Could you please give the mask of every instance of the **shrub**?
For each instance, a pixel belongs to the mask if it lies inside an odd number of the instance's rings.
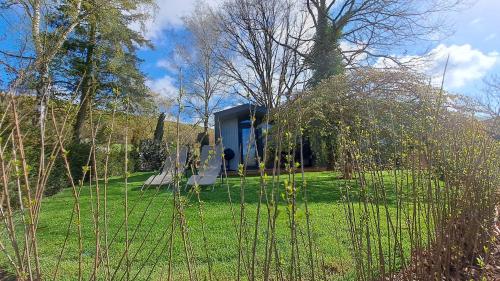
[[[141,141],[138,152],[138,170],[142,171],[146,171],[157,170],[161,168],[163,162],[167,156],[168,152],[168,146],[164,143],[158,143],[153,140],[149,139]]]
[[[85,166],[90,165],[89,159],[91,147],[91,145],[87,143],[76,143],[74,142],[69,145],[67,149],[68,153],[68,158],[71,172],[73,179],[76,185],[81,180],[86,180],[82,178]]]
[[[55,162],[51,172],[48,178],[46,187],[45,188],[45,195],[50,196],[56,194],[64,188],[70,185],[67,175],[66,169],[64,165],[64,160],[59,157]]]
[[[108,176],[123,176],[124,172],[125,150],[125,146],[122,144],[111,144],[110,148],[108,160]],[[138,156],[137,149],[133,145],[129,145],[127,158],[128,158],[128,172],[135,172],[138,160]],[[104,168],[104,164],[106,160],[106,147],[97,147],[97,159],[98,163],[102,163],[102,167]],[[101,171],[97,171],[100,173],[98,177],[104,177],[104,173]]]

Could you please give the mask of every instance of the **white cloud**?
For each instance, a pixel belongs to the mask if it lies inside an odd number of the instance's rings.
[[[485,41],[489,41],[494,39],[498,36],[497,35],[496,33],[492,33],[488,35],[485,39]]]
[[[174,98],[176,95],[178,90],[176,86],[175,85],[175,79],[170,76],[166,75],[163,77],[158,79],[152,80],[148,80],[146,83],[149,88],[153,91],[157,93],[166,98]]]
[[[449,55],[449,59],[445,82],[448,87],[455,89],[465,86],[468,83],[480,79],[486,75],[488,71],[496,64],[499,58],[499,52],[494,52],[484,53],[477,49],[473,49],[470,44],[458,45],[453,45],[447,46],[443,44],[440,44],[430,52],[430,57],[432,60],[425,70],[430,76],[437,76],[443,72],[444,66]]]
[[[156,66],[160,68],[165,70],[170,73],[177,73],[178,71],[178,67],[176,67],[175,62],[181,60],[176,60],[176,55],[175,52],[172,56],[165,58],[161,59],[156,62]]]
[[[155,13],[154,17],[146,22],[145,27],[146,31],[145,36],[150,39],[159,39],[163,30],[167,28],[176,28],[182,26],[182,17],[190,14],[193,10],[196,4],[200,0],[155,0],[156,4],[158,8]],[[221,2],[220,0],[205,0],[206,4],[212,5]]]
[[[180,54],[178,50],[177,49],[173,51],[172,52],[168,57],[159,59],[156,63],[156,67],[162,68],[163,69],[171,73],[175,73],[178,72],[180,66],[184,67],[186,63],[186,57],[184,57]],[[179,51],[184,52],[188,52],[189,50],[182,49]]]
[[[437,83],[441,82],[446,63],[449,57],[445,78],[445,88],[453,90],[461,88],[472,82],[484,77],[488,72],[500,60],[500,54],[496,52],[485,53],[480,50],[472,48],[470,44],[456,45],[450,45],[440,44],[425,55],[421,57],[413,55],[404,56],[399,58],[401,62],[416,62],[415,69],[429,76]],[[395,67],[394,63],[385,59],[380,59],[375,65],[375,67]]]
[[[169,70],[170,70],[171,66],[171,64],[169,60],[165,59],[159,59],[161,60],[157,61],[156,66],[162,68]]]

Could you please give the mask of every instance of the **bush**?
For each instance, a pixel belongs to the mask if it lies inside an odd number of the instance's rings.
[[[124,145],[120,144],[112,144],[110,147],[108,162],[108,176],[123,176],[124,172],[125,149]],[[132,145],[128,145],[128,172],[135,172],[138,160],[138,154],[137,149]],[[104,171],[104,164],[106,160],[106,147],[99,147],[97,150],[97,159],[98,163],[102,168],[97,171]],[[98,175],[100,178],[104,177],[104,173]]]
[[[67,175],[65,166],[64,165],[64,161],[60,156],[55,162],[47,181],[47,186],[46,184],[44,195],[49,196],[56,194],[64,188],[70,185]]]
[[[141,171],[146,171],[157,170],[161,168],[163,162],[167,156],[168,150],[168,146],[164,143],[158,143],[153,140],[149,139],[141,141],[140,146],[138,152],[138,169]]]
[[[91,145],[87,143],[71,143],[68,147],[68,157],[72,176],[76,185],[80,180],[83,180],[83,171],[88,162],[89,157],[91,148]]]

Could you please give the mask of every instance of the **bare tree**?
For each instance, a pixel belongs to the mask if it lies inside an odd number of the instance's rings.
[[[275,107],[285,99],[291,96],[293,92],[301,82],[301,76],[305,68],[301,56],[292,50],[300,49],[306,42],[301,39],[306,32],[304,28],[306,19],[301,13],[293,13],[297,7],[292,1],[284,0],[227,0],[219,11],[219,25],[223,34],[224,53],[220,55],[222,67],[229,78],[235,82],[235,91],[242,96],[250,99],[257,104],[271,108]]]
[[[463,0],[306,0],[306,7],[315,31],[313,36],[306,39],[313,43],[313,48],[308,52],[302,54],[307,60],[309,66],[313,71],[312,84],[316,84],[323,79],[338,73],[345,67],[356,67],[361,65],[372,64],[382,58],[398,65],[402,63],[395,54],[402,52],[401,48],[409,44],[437,38],[445,30],[443,18],[441,12],[448,11],[458,6]]]
[[[20,24],[26,24],[29,28],[29,33],[25,39],[28,45],[33,46],[33,51],[27,53],[28,55],[19,57],[25,67],[19,70],[16,76],[11,83],[11,88],[17,91],[19,87],[34,88],[36,92],[38,111],[38,116],[32,119],[35,123],[38,122],[40,133],[40,159],[39,172],[42,173],[45,169],[45,134],[47,107],[50,91],[50,66],[58,52],[59,52],[67,38],[75,28],[86,16],[82,11],[82,7],[84,0],[78,0],[68,3],[62,2],[56,4],[42,0],[16,0],[10,1],[4,0],[0,0],[0,7],[4,9],[10,9],[10,11],[21,12],[24,18],[20,20]],[[59,25],[49,27],[47,21],[53,14],[58,5],[64,5],[67,4],[67,10]],[[37,186],[37,190],[42,188],[42,186]]]
[[[484,90],[485,96],[483,104],[484,104],[484,111],[490,116],[494,118],[500,118],[500,75],[494,75],[489,77],[484,80],[485,88]]]
[[[203,4],[198,4],[191,15],[183,19],[186,27],[190,33],[188,42],[189,46],[183,46],[185,51],[180,53],[186,61],[186,65],[188,73],[186,76],[187,93],[186,98],[187,103],[197,117],[203,124],[203,137],[207,139],[210,119],[214,111],[218,109],[225,90],[227,79],[219,65],[217,56],[222,46],[221,32],[216,28],[216,19],[214,14],[208,6]]]
[[[54,58],[61,48],[66,39],[74,29],[86,16],[82,11],[82,6],[83,0],[79,0],[69,3],[58,3],[61,5],[65,5],[66,11],[64,19],[61,19],[58,25],[50,27],[47,24],[47,20],[58,6],[42,0],[15,0],[11,1],[1,0],[0,7],[21,13],[27,21],[21,21],[20,24],[28,24],[30,32],[28,39],[33,47],[32,53],[28,56],[21,56],[20,59],[29,60],[30,64],[26,68],[22,70],[23,74],[19,75],[14,80],[12,84],[18,86],[27,82],[22,80],[26,80],[30,75],[24,75],[24,73],[28,73],[36,79],[35,83],[35,87],[39,105],[40,119],[44,121],[45,115],[45,109],[49,91],[49,77],[50,65]]]
[[[484,79],[484,85],[483,94],[481,99],[477,100],[476,104],[478,105],[477,111],[479,111],[486,120],[484,121],[486,124],[489,132],[495,139],[500,139],[500,76],[496,75],[493,75]]]

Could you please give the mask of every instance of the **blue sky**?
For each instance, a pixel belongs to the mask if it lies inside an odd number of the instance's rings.
[[[422,55],[417,50],[427,49],[433,56],[433,61],[421,70],[431,76],[439,76],[442,72],[447,56],[450,56],[449,70],[445,82],[446,89],[455,92],[475,96],[480,94],[484,77],[494,74],[500,74],[500,0],[469,0],[470,6],[447,15],[453,33],[439,42],[423,43],[418,49],[408,45],[408,56]],[[169,66],[174,46],[184,38],[186,34],[182,24],[182,16],[189,14],[193,10],[196,0],[156,0],[158,7],[154,20],[148,21],[146,34],[156,47],[152,50],[148,49],[140,50],[139,55],[144,61],[141,67],[148,77],[148,84],[154,90],[164,95],[170,95],[175,91],[176,75]],[[15,24],[16,16],[1,14],[0,19],[0,50],[16,48],[17,41],[16,34],[22,33],[19,26]],[[216,5],[221,0],[208,0],[208,4]],[[0,77],[6,79],[3,73]]]
[[[409,45],[407,50],[409,56],[420,55],[423,49],[427,50],[433,54],[433,61],[421,69],[422,71],[437,79],[442,72],[447,56],[450,55],[447,76],[445,80],[446,89],[455,92],[475,96],[480,94],[483,78],[496,73],[500,73],[500,0],[479,0],[470,2],[466,7],[457,12],[453,12],[447,15],[447,21],[453,33],[438,42],[424,43],[416,49]],[[148,24],[149,28],[148,36],[156,46],[155,50],[142,50],[140,56],[144,59],[143,70],[148,74],[150,87],[167,95],[174,90],[176,78],[170,70],[164,67],[166,62],[170,59],[173,47],[182,37],[185,33],[182,24],[182,16],[190,13],[195,5],[196,0],[156,0],[159,8],[155,21]],[[218,1],[213,0],[208,3],[216,5]]]
[[[500,1],[496,0],[478,0],[472,2],[471,6],[457,13],[450,15],[450,21],[453,25],[454,33],[439,44],[447,45],[450,56],[451,68],[455,71],[454,76],[446,80],[448,89],[469,95],[477,95],[482,86],[482,77],[494,74],[500,74]],[[443,59],[441,63],[445,63]]]

